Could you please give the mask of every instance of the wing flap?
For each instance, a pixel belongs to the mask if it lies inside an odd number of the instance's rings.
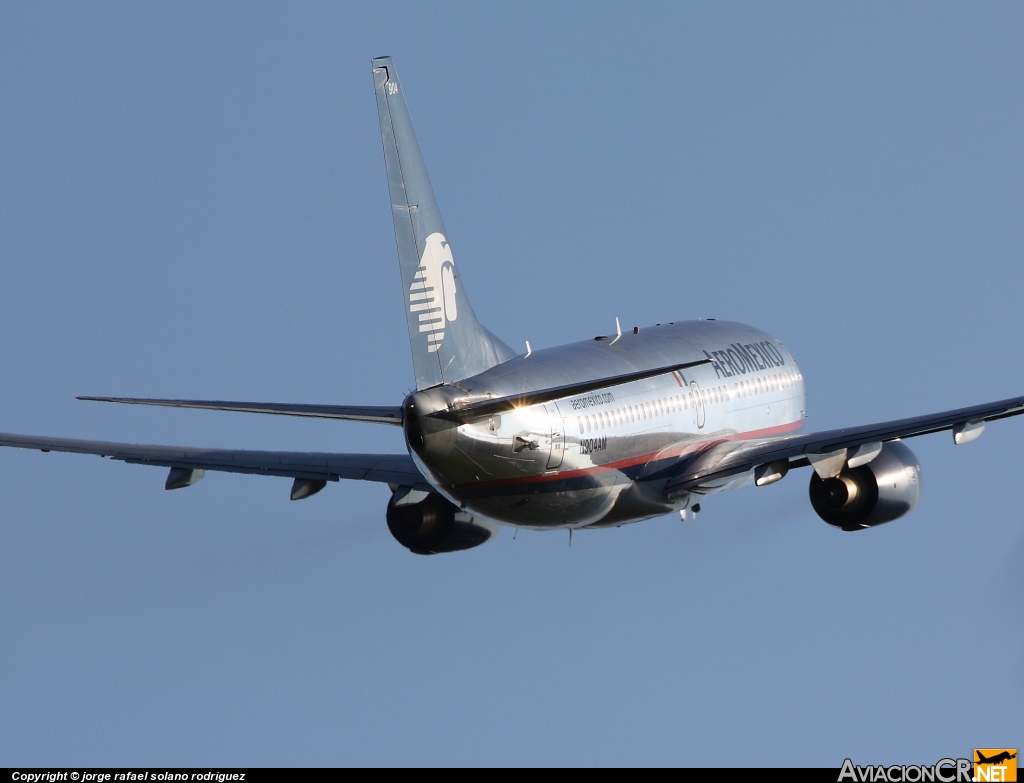
[[[199,409],[337,419],[389,424],[398,426],[402,425],[402,409],[398,406],[351,406],[230,401],[143,398],[118,398],[112,397],[78,396],[78,400],[109,402],[128,404]]]
[[[71,453],[93,454],[135,464],[333,481],[341,479],[362,480],[427,488],[431,488],[408,455],[288,452],[169,447],[0,433],[0,446]]]

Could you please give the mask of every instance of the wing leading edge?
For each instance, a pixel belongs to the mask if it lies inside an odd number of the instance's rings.
[[[0,433],[0,446],[103,456],[129,463],[182,469],[219,471],[285,477],[315,481],[365,480],[432,490],[409,455],[321,453],[215,449],[144,445]]]
[[[928,434],[1024,414],[1024,397],[1016,397],[995,402],[891,421],[760,441],[739,441],[726,450],[716,450],[712,459],[697,459],[686,464],[666,488],[666,494],[683,491],[711,482],[745,473],[759,466],[785,460],[790,468],[806,467],[819,455],[841,454],[865,445]]]

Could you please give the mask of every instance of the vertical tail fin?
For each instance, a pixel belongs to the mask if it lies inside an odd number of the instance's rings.
[[[393,61],[389,56],[372,60],[374,81],[401,273],[417,389],[453,382],[474,375],[514,356],[514,352],[478,322],[469,303],[457,271],[447,236],[422,157]]]

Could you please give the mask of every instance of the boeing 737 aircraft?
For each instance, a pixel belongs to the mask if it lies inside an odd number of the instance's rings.
[[[407,454],[302,453],[170,447],[0,434],[1,446],[101,455],[126,462],[169,468],[166,489],[188,488],[211,470],[294,478],[290,499],[307,498],[338,479],[376,481],[392,488],[385,519],[395,539],[414,553],[429,554],[468,549],[491,539],[500,524],[535,529],[571,529],[617,526],[669,513],[696,513],[705,497],[751,484],[763,486],[783,479],[792,468],[811,467],[809,502],[824,522],[850,532],[898,519],[914,507],[921,494],[920,465],[902,439],[950,429],[957,445],[975,440],[990,421],[1024,413],[1024,397],[911,418],[810,434],[795,434],[805,420],[804,379],[793,357],[779,340],[751,326],[715,320],[677,322],[616,333],[553,348],[517,354],[478,321],[464,289],[412,126],[403,91],[391,57],[371,61],[416,383],[400,407],[307,405],[214,401],[86,397],[101,401],[354,420],[402,427]]]

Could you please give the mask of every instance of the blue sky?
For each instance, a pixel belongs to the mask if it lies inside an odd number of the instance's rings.
[[[375,54],[395,56],[466,288],[482,321],[511,345],[550,346],[630,325],[708,316],[754,323],[781,339],[801,363],[813,429],[889,419],[1020,394],[1024,216],[1024,11],[1012,4],[581,4],[174,5],[4,3],[0,21],[0,431],[224,447],[385,452],[403,448],[396,430],[356,424],[77,403],[77,393],[397,405],[413,384],[369,64]],[[342,482],[303,502],[288,502],[289,480],[212,474],[188,491],[164,492],[164,471],[79,456],[0,450],[0,761],[6,764],[752,764],[929,763],[979,747],[1020,746],[1024,733],[1024,487],[1017,473],[1024,421],[993,423],[979,442],[959,448],[946,433],[908,442],[923,463],[925,495],[912,515],[877,530],[843,535],[810,511],[805,470],[775,485],[712,499],[692,524],[670,516],[606,532],[509,534],[467,554],[415,558],[391,539],[384,523],[387,487]]]

